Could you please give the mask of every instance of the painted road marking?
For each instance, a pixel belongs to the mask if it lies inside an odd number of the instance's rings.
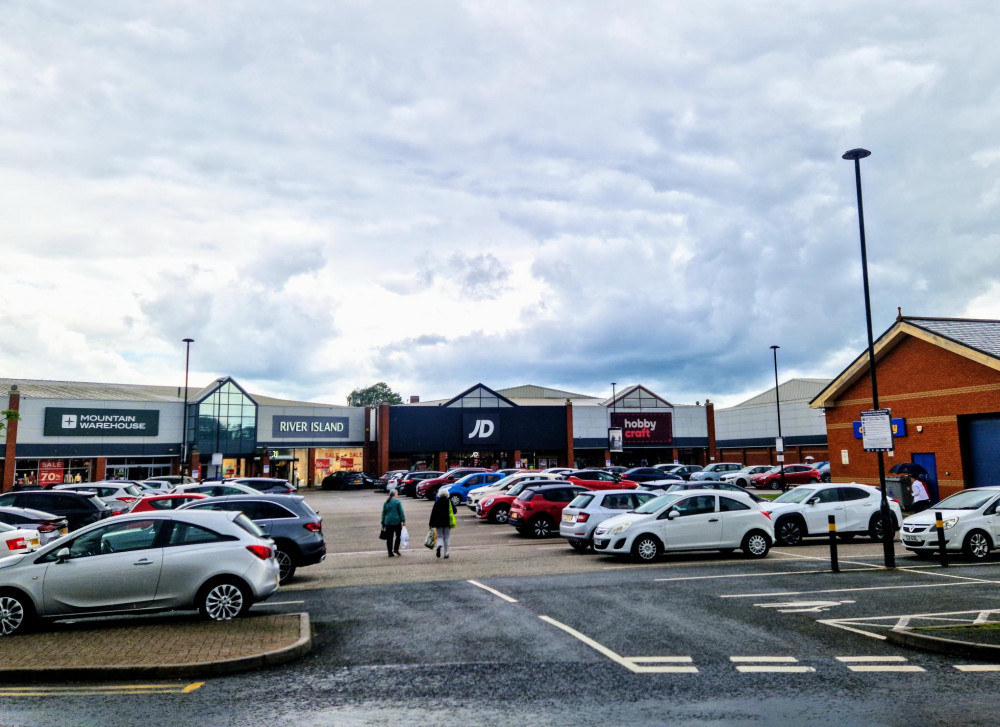
[[[790,666],[786,664],[797,664],[798,660],[794,657],[788,656],[730,656],[730,662],[737,664],[736,671],[743,673],[809,673],[817,671],[814,667],[806,666]]]
[[[492,594],[510,603],[517,603],[517,600],[479,582],[474,580],[468,580],[467,582]]]
[[[838,656],[835,660],[845,663],[897,662],[901,663],[907,661],[906,657],[898,656]]]
[[[955,669],[965,673],[1000,672],[1000,665],[984,664],[963,664],[961,665],[952,665]]]
[[[539,615],[541,620],[562,630],[603,655],[612,661],[635,673],[698,673],[698,668],[690,664],[690,657],[624,657],[571,627],[547,616]],[[636,662],[649,662],[653,659],[672,659],[677,658],[682,665],[667,665],[659,662],[654,665],[647,665]]]
[[[845,664],[850,671],[866,673],[887,672],[907,673],[924,672],[924,668],[906,663],[907,658],[899,656],[856,656],[854,657],[836,657],[837,660]]]
[[[985,583],[996,583],[993,581],[983,581],[979,582],[944,583],[913,585],[903,585],[889,586],[827,589],[804,591],[768,592],[745,594],[723,594],[718,598],[762,598],[782,596],[795,596],[820,594],[888,590],[918,589],[925,588],[955,587],[965,585],[981,585]]]
[[[777,609],[781,613],[818,613],[843,604],[856,603],[852,600],[846,600],[842,601],[792,601],[772,603],[758,603],[753,605],[756,607]]]
[[[267,606],[295,605],[305,604],[305,600],[294,600],[292,601],[268,601],[262,602],[258,605]]]
[[[887,640],[885,636],[865,629],[874,629],[884,631],[908,627],[913,621],[927,621],[936,624],[942,622],[949,624],[971,624],[975,619],[982,618],[985,614],[988,620],[989,614],[1000,614],[1000,609],[986,611],[981,610],[967,611],[928,613],[862,617],[838,619],[820,619],[816,622],[880,640]]]
[[[188,694],[202,687],[206,682],[197,682],[186,685],[170,684],[148,684],[70,687],[8,686],[0,687],[0,697],[104,696],[163,694]]]

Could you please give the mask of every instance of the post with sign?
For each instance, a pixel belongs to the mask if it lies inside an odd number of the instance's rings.
[[[860,412],[863,444],[864,451],[877,452],[880,485],[882,490],[880,516],[883,526],[883,541],[886,566],[890,568],[895,566],[893,538],[894,530],[892,516],[887,497],[883,453],[893,449],[891,414],[890,409],[875,409]]]

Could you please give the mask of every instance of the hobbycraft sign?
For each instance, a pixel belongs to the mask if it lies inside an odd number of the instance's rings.
[[[158,435],[159,410],[136,409],[70,408],[52,407],[45,407],[43,435],[64,437],[71,436],[125,436],[154,437]]]
[[[621,428],[623,444],[626,449],[636,445],[671,445],[673,441],[672,430],[672,414],[668,412],[652,413],[628,413],[616,412],[611,414],[611,426]]]

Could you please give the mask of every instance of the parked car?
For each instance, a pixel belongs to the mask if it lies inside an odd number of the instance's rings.
[[[820,474],[822,482],[827,483],[831,481],[830,464],[829,460],[814,465],[815,468]]]
[[[469,474],[452,484],[444,486],[440,489],[446,490],[453,506],[456,510],[462,502],[466,501],[470,491],[494,484],[504,478],[503,474],[499,472],[481,472]]]
[[[505,491],[487,495],[477,503],[476,514],[479,519],[486,520],[495,523],[508,523],[512,502],[527,488],[538,484],[533,480],[521,480]],[[572,485],[568,480],[548,480],[545,484]]]
[[[172,489],[170,494],[198,493],[206,495],[210,497],[218,497],[245,494],[259,494],[257,490],[247,486],[233,483],[210,482],[206,482],[201,484],[191,484],[178,486]]]
[[[28,508],[12,507],[0,507],[0,523],[4,523],[18,528],[39,531],[42,546],[68,533],[68,522],[66,518],[38,510]]]
[[[5,559],[0,566],[0,635],[21,634],[41,619],[197,608],[207,619],[228,620],[245,614],[253,603],[266,599],[278,588],[278,566],[271,543],[254,523],[239,513],[181,511],[129,514],[85,526],[68,537],[49,544],[34,553]]]
[[[407,472],[397,483],[396,489],[399,496],[405,495],[411,497],[417,497],[416,488],[419,483],[424,480],[437,478],[443,476],[444,472],[433,470],[424,470]]]
[[[177,485],[194,483],[195,481],[192,477],[179,475],[156,475],[146,478],[146,481],[158,481],[166,483],[172,487]]]
[[[743,463],[729,462],[716,462],[710,464],[698,471],[690,474],[689,481],[720,481],[723,474],[740,470],[743,467]]]
[[[467,497],[467,505],[475,514],[478,503],[487,496],[504,493],[520,482],[529,481],[536,482],[551,481],[561,479],[554,474],[536,471],[523,471],[507,476],[493,484],[470,491]]]
[[[657,464],[654,467],[668,473],[676,474],[682,477],[685,481],[689,480],[691,475],[702,470],[702,466],[690,464]]]
[[[575,550],[582,552],[591,547],[594,530],[609,517],[633,510],[659,495],[655,493],[641,490],[606,490],[581,492],[571,501],[563,511],[559,526],[559,533]]]
[[[661,495],[645,503],[632,512],[608,518],[594,531],[593,544],[595,552],[628,555],[641,562],[653,562],[666,550],[719,550],[726,552],[740,547],[748,558],[764,558],[774,541],[774,531],[769,516],[747,497],[739,493],[703,490],[692,490]]]
[[[408,472],[408,470],[390,470],[382,475],[374,486],[374,491],[378,493],[385,493],[394,488],[397,480]]]
[[[806,537],[823,535],[828,536],[828,515],[835,515],[838,535],[847,539],[859,534],[867,534],[875,541],[881,541],[885,535],[880,509],[882,492],[876,487],[854,483],[844,484],[825,484],[801,485],[786,492],[772,501],[761,506],[764,511],[770,513],[773,521],[777,542],[782,545],[797,545]],[[890,536],[899,529],[902,519],[900,502],[890,498],[889,503],[893,520]]]
[[[942,500],[931,509],[907,517],[902,523],[901,542],[906,549],[918,557],[929,557],[939,551],[935,512],[940,512],[942,516],[946,550],[950,552],[962,551],[970,558],[977,560],[985,559],[1000,541],[1000,486],[988,486],[962,490]]]
[[[161,480],[144,480],[136,483],[145,493],[163,493],[168,492],[175,486],[169,482]]]
[[[41,535],[37,530],[33,529],[20,528],[0,522],[0,558],[21,553],[26,553],[38,549],[41,545]],[[0,606],[0,625],[3,621],[3,610]]]
[[[113,515],[114,511],[106,503],[94,494],[70,491],[40,490],[36,491],[8,492],[0,496],[0,507],[8,506],[40,510],[66,519],[70,532]]]
[[[809,465],[799,464],[783,465],[785,486],[793,486],[804,484],[821,482],[821,474]],[[774,466],[764,472],[751,476],[751,484],[758,489],[773,489],[782,487],[782,466]]]
[[[99,481],[91,483],[55,485],[51,490],[69,490],[77,492],[93,493],[106,503],[114,510],[118,510],[119,514],[128,510],[144,493],[143,489],[134,484],[117,481]]]
[[[763,498],[752,492],[730,482],[721,482],[709,481],[707,482],[683,482],[669,486],[664,492],[675,492],[696,489],[716,490],[736,492],[742,493],[758,504],[762,503],[769,502],[767,499]]]
[[[681,476],[671,473],[666,473],[659,469],[652,467],[637,467],[626,470],[618,475],[623,479],[628,480],[643,485],[648,482],[662,482],[668,480],[681,480]]]
[[[374,488],[380,480],[367,472],[356,471],[338,470],[323,478],[321,482],[321,489],[326,490],[344,490],[354,488]]]
[[[602,470],[591,469],[587,470],[575,470],[564,476],[570,482],[592,490],[603,489],[634,489],[638,487],[637,483],[611,474]]]
[[[460,468],[454,468],[439,477],[426,479],[417,483],[416,488],[416,493],[417,497],[423,497],[429,500],[434,500],[438,491],[442,486],[449,485],[457,481],[466,475],[478,472],[487,472],[487,468],[477,467],[464,467]]]
[[[720,481],[725,482],[730,482],[744,488],[749,488],[751,485],[751,476],[766,472],[772,468],[772,465],[750,465],[735,471],[726,473],[720,477]]]
[[[207,498],[208,496],[204,494],[192,492],[186,493],[173,493],[149,495],[141,498],[134,504],[130,511],[132,513],[151,511],[157,511],[178,509],[182,506],[186,504]]]
[[[609,466],[605,467],[598,468],[615,475],[622,476],[630,468],[623,466]]]
[[[548,474],[554,475],[561,478],[573,471],[574,471],[574,468],[564,467],[553,467],[542,470],[543,473]]]
[[[298,488],[295,485],[284,479],[276,478],[254,477],[241,477],[237,478],[228,478],[223,480],[223,484],[237,484],[247,486],[258,492],[268,494],[294,494]]]
[[[536,538],[546,537],[558,531],[563,509],[581,492],[586,491],[584,487],[568,484],[544,484],[525,488],[512,502],[508,520],[509,524],[515,527],[520,534],[528,534]]]
[[[326,547],[322,532],[322,519],[299,495],[258,494],[215,497],[182,506],[178,511],[209,510],[239,511],[245,513],[274,543],[276,549],[275,556],[279,565],[281,583],[287,583],[294,575],[297,569],[322,562],[326,556]]]

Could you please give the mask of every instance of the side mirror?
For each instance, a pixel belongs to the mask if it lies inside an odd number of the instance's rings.
[[[66,561],[70,559],[70,549],[67,547],[63,547],[57,551],[55,558],[57,563],[61,563]]]
[[[812,497],[814,498],[810,498],[807,502],[807,505],[815,505],[820,502],[818,497]]]
[[[672,507],[667,514],[667,519],[672,520],[677,518],[680,514],[678,510]]]

